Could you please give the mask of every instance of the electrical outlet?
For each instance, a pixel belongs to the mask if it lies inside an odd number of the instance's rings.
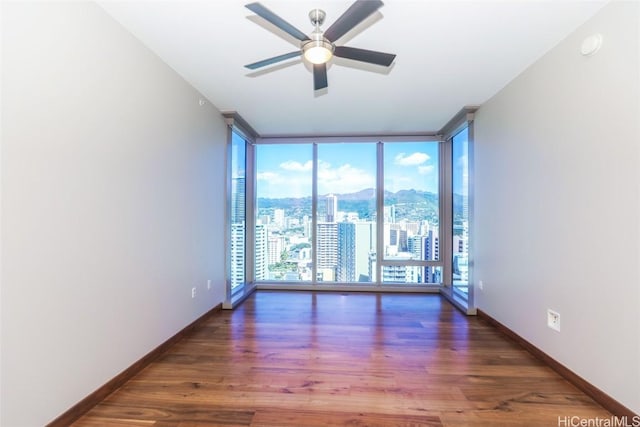
[[[207,290],[210,290],[211,288],[211,281],[209,278],[207,281]]]
[[[560,314],[548,308],[547,313],[547,323],[548,327],[559,332],[560,332]]]
[[[484,284],[482,280],[481,279],[478,283],[478,286],[479,290],[483,290],[484,288]]]
[[[196,294],[196,287],[193,287],[191,291],[191,297],[194,298],[195,298]]]

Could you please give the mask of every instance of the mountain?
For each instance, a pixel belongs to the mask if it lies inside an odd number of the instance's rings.
[[[339,194],[335,194],[338,198],[338,202],[346,200],[363,200],[374,199],[376,195],[375,189],[371,188],[367,188],[353,193]],[[320,200],[329,194],[319,196]]]
[[[402,190],[395,192],[385,191],[385,205],[395,205],[396,218],[404,218],[410,220],[418,220],[427,219],[432,222],[437,222],[439,207],[438,195],[434,193],[412,189],[410,190]],[[351,193],[334,194],[338,201],[338,210],[346,212],[357,212],[360,218],[364,220],[371,220],[375,219],[376,203],[375,199],[376,193],[374,188],[369,188]],[[273,209],[283,209],[286,216],[301,218],[305,215],[311,216],[311,197],[304,197],[300,198],[258,198],[258,207],[259,215],[270,215]],[[319,195],[318,208],[320,216],[324,213],[326,206],[323,201],[328,194]]]
[[[396,192],[385,191],[385,204],[403,204],[422,203],[426,201],[432,203],[438,201],[438,195],[434,193],[412,189],[410,190],[400,190]],[[303,203],[311,203],[311,196],[297,198],[258,198],[259,205],[264,208],[273,207],[280,205],[284,206],[299,205]],[[376,193],[374,188],[368,188],[352,193],[330,193],[337,196],[338,204],[347,201],[364,201],[375,200]],[[318,195],[320,201],[330,194]]]

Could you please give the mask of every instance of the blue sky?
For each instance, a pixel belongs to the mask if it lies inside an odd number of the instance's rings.
[[[288,144],[286,145],[258,145],[256,154],[257,164],[258,197],[299,197],[311,195],[312,164],[312,144]],[[324,143],[318,145],[318,193],[349,193],[375,187],[376,143]],[[394,192],[403,189],[412,189],[437,192],[438,184],[438,144],[434,142],[422,142],[418,143],[385,143],[385,189]]]

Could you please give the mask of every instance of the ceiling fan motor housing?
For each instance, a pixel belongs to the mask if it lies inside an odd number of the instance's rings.
[[[324,37],[320,27],[323,23],[326,15],[324,11],[316,8],[309,11],[309,16],[311,23],[315,26],[315,30],[309,35],[310,40],[304,41],[301,46],[304,57],[312,63],[318,64],[327,62],[333,54],[335,47],[331,42]]]
[[[326,16],[326,14],[323,10],[319,9],[314,9],[309,12],[309,18],[312,24],[316,27],[318,27],[322,25]]]

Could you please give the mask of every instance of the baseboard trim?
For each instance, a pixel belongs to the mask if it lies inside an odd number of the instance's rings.
[[[46,427],[65,427],[70,425],[77,420],[136,375],[151,363],[167,351],[171,347],[200,325],[212,315],[222,310],[222,302],[191,323],[120,373],[115,377],[106,383],[49,423]]]
[[[353,292],[376,293],[440,293],[440,286],[397,286],[387,286],[383,287],[367,285],[330,284],[325,285],[299,284],[258,283],[257,290],[284,291],[289,291],[293,290],[298,291],[329,292]]]
[[[620,418],[625,417],[629,420],[637,419],[638,415],[628,408],[569,369],[560,363],[512,330],[481,310],[477,308],[477,317],[485,321],[525,349],[535,357],[546,364],[564,378],[605,408],[615,416]]]

